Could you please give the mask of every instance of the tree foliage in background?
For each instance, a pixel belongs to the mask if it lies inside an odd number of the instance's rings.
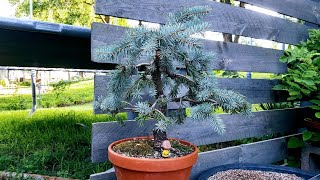
[[[186,108],[184,101],[189,101],[191,104],[191,115],[193,119],[198,121],[207,120],[211,123],[214,130],[219,133],[223,133],[225,130],[223,122],[214,115],[213,111],[218,108],[222,108],[225,112],[232,113],[249,113],[251,110],[251,105],[247,103],[244,96],[229,90],[219,88],[215,77],[210,68],[211,61],[214,60],[214,54],[203,51],[202,43],[191,35],[201,35],[209,29],[209,24],[202,21],[202,18],[209,13],[210,7],[198,7],[188,8],[177,12],[169,14],[167,24],[162,26],[158,29],[149,29],[143,26],[129,30],[124,37],[116,44],[95,49],[94,56],[101,62],[112,62],[120,64],[118,68],[112,75],[107,87],[105,98],[99,98],[95,106],[106,112],[113,113],[118,113],[125,109],[136,111],[139,115],[136,119],[139,123],[151,118],[158,121],[154,132],[166,132],[166,127],[173,122],[183,122],[187,115],[183,109]],[[177,102],[179,106],[179,110],[172,116],[167,116],[167,104],[172,101]],[[179,72],[175,67],[176,64],[180,64],[186,67],[186,74]],[[141,99],[144,96],[148,96],[154,101]]]
[[[13,5],[14,5],[18,3],[19,3],[20,0],[8,0],[9,3]]]
[[[102,21],[98,18],[95,19],[96,16],[94,12],[94,0],[33,0],[33,19],[37,20],[50,22],[67,24],[81,26],[90,27],[93,21],[97,21],[101,22]],[[24,0],[23,2],[18,4],[16,15],[18,17],[29,17],[29,0]],[[15,4],[19,2],[16,0],[11,0],[11,4]]]
[[[316,117],[320,119],[320,30],[309,30],[309,38],[306,42],[302,42],[294,48],[289,47],[289,49],[285,51],[285,55],[279,59],[280,61],[288,65],[288,72],[280,76],[281,84],[275,86],[274,89],[277,90],[283,90],[289,92],[289,98],[287,99],[291,101],[296,100],[309,100],[314,104],[310,107],[316,110]]]
[[[67,81],[61,80],[59,82],[50,84],[51,87],[52,85],[53,91],[54,95],[55,94],[57,100],[61,94],[68,88],[70,87],[71,83],[71,81]]]
[[[95,15],[94,10],[94,0],[33,0],[33,19],[41,21],[66,24],[80,26],[91,27],[92,22],[101,22],[108,23],[121,26],[129,27],[128,21],[126,19],[99,15]],[[13,5],[17,5],[16,16],[19,17],[29,17],[30,15],[29,4],[30,0],[25,0],[20,3],[20,0],[8,0]]]

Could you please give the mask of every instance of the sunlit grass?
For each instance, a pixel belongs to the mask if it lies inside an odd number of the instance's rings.
[[[92,109],[84,110],[71,110],[67,108],[53,108],[47,109],[37,110],[32,117],[28,115],[29,111],[25,110],[21,111],[3,111],[0,115],[0,171],[22,172],[64,177],[83,179],[88,179],[90,174],[104,171],[110,167],[109,163],[92,164],[90,159],[91,151],[91,124],[95,122],[111,121],[112,117],[105,115],[94,115]],[[121,118],[125,118],[125,114],[121,114]]]
[[[94,93],[93,80],[88,80],[86,81],[81,81],[76,83],[72,83],[69,88],[68,88],[61,94],[57,97],[55,94],[50,91],[47,93],[37,97],[37,107],[39,108],[62,107],[83,104],[88,103],[93,101],[94,97]],[[0,95],[0,111],[8,110],[31,109],[32,105],[32,98],[31,94],[25,94],[23,95],[15,94],[10,96],[4,95]]]

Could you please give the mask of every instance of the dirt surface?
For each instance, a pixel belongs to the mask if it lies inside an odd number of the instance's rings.
[[[168,157],[163,157],[162,155],[162,151],[165,149],[161,149],[161,152],[155,150],[154,151],[153,144],[153,140],[147,139],[137,139],[135,140],[134,140],[123,142],[114,146],[112,149],[117,153],[130,157],[149,158],[153,159],[168,158],[174,158],[184,156],[192,153],[194,150],[192,146],[185,145],[176,140],[170,140],[170,142],[172,147],[173,148],[169,149],[169,153]]]

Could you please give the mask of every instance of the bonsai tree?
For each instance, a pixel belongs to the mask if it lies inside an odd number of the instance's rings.
[[[209,29],[209,24],[202,21],[202,18],[210,12],[210,8],[205,6],[196,6],[198,7],[187,8],[168,15],[166,25],[162,25],[158,28],[151,29],[143,26],[128,30],[125,35],[118,43],[101,48],[97,48],[94,52],[94,56],[101,62],[111,62],[119,64],[117,68],[112,74],[106,92],[106,97],[97,99],[96,106],[105,112],[114,114],[126,110],[131,110],[138,113],[136,120],[140,123],[148,119],[155,119],[157,122],[153,131],[155,143],[155,148],[160,148],[162,141],[167,139],[166,128],[172,123],[182,123],[186,118],[186,113],[184,109],[187,107],[191,107],[191,116],[195,121],[205,120],[210,121],[214,131],[221,134],[226,130],[223,122],[212,113],[219,108],[228,113],[241,113],[248,114],[251,110],[251,106],[246,100],[244,96],[230,90],[220,89],[212,70],[210,68],[210,63],[215,59],[214,53],[203,51],[202,45],[199,38],[195,37],[201,35]],[[173,113],[168,113],[166,105],[170,102],[176,102],[179,106],[178,110]]]

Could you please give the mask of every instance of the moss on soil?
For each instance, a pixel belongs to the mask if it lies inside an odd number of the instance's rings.
[[[133,141],[128,141],[120,143],[114,146],[113,149],[115,152],[125,154],[129,156],[146,156],[153,153],[154,149],[153,151],[152,142],[149,140],[131,140]]]

